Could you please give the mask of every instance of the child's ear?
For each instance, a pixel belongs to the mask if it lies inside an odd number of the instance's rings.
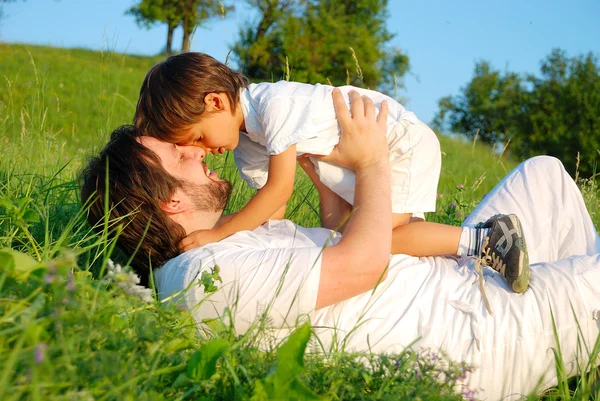
[[[226,102],[224,94],[218,93],[210,93],[205,96],[204,100],[206,108],[206,111],[221,111],[226,109]]]

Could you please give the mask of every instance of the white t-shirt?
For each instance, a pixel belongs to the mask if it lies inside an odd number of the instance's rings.
[[[251,84],[241,92],[240,100],[245,122],[246,131],[245,135],[252,141],[261,145],[267,150],[268,155],[280,154],[293,144],[297,145],[298,154],[308,153],[322,155],[328,154],[339,141],[340,131],[334,108],[332,96],[333,86],[318,84],[314,85],[287,81],[280,81],[276,83],[267,83]],[[414,123],[419,122],[415,115],[389,96],[375,91],[349,86],[339,87],[349,107],[348,94],[352,89],[372,99],[378,111],[383,100],[388,100],[388,115],[387,132],[389,133],[400,120],[408,120]]]
[[[324,229],[313,230],[297,226],[287,220],[268,222],[253,231],[242,231],[220,241],[185,253],[167,263],[155,273],[155,279],[162,299],[190,287],[184,295],[177,296],[177,300],[187,307],[199,321],[222,316],[226,308],[236,307],[233,311],[235,328],[239,332],[245,332],[252,323],[256,322],[263,312],[269,307],[269,316],[275,326],[282,328],[289,326],[296,327],[298,321],[310,316],[314,310],[320,278],[322,245],[330,238],[336,242],[340,234]],[[214,283],[223,290],[210,294],[205,294],[203,286],[196,284],[203,272],[209,272],[215,265],[219,266],[222,283]]]
[[[600,305],[600,290],[593,292],[590,288],[600,282],[600,255],[576,257],[555,262],[532,265],[531,288],[523,294],[513,294],[499,273],[486,270],[485,287],[494,315],[486,313],[471,260],[463,266],[454,259],[441,257],[417,258],[404,255],[392,255],[387,279],[374,290],[359,295],[340,303],[314,311],[319,283],[322,247],[328,242],[337,243],[340,236],[322,228],[307,229],[285,221],[271,221],[253,231],[243,231],[221,241],[189,251],[170,261],[154,273],[161,300],[179,293],[175,299],[188,308],[199,323],[221,316],[228,320],[230,310],[236,332],[243,333],[267,310],[270,325],[279,339],[300,321],[309,317],[326,352],[337,346],[347,351],[397,353],[410,346],[445,352],[450,359],[475,365],[476,370],[469,375],[466,384],[471,388],[484,388],[477,396],[494,398],[514,392],[526,393],[534,389],[539,378],[546,374],[545,388],[556,383],[551,348],[555,346],[553,327],[549,311],[551,307],[559,330],[563,355],[568,364],[577,356],[578,326],[573,318],[578,318],[588,339],[598,335],[598,329],[592,322],[590,305]],[[215,283],[222,290],[206,294],[198,279],[217,264],[223,283]]]
[[[341,135],[332,98],[333,86],[304,84],[293,82],[281,81],[276,83],[252,84],[241,92],[240,101],[247,133],[240,133],[239,143],[234,152],[236,165],[242,178],[254,189],[260,189],[266,184],[268,177],[269,156],[281,153],[295,143],[297,154],[327,155],[339,141]],[[369,97],[378,109],[384,99],[388,101],[387,136],[392,184],[392,213],[412,213],[424,218],[423,213],[434,211],[441,165],[441,153],[438,139],[434,132],[393,99],[379,92],[347,86],[339,88],[349,105],[348,91],[353,90]],[[350,204],[354,203],[355,172],[311,157],[322,183]]]

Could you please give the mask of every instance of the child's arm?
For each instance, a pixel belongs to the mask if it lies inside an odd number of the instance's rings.
[[[284,219],[287,204],[284,204],[280,209],[267,219],[270,220],[280,220]]]
[[[282,153],[269,157],[268,180],[264,187],[258,191],[245,207],[232,217],[227,220],[223,221],[221,225],[210,230],[198,230],[188,235],[180,244],[180,250],[186,251],[212,242],[216,242],[237,232],[245,230],[252,230],[259,226],[281,210],[291,196],[293,190],[296,165],[296,146],[292,145]]]

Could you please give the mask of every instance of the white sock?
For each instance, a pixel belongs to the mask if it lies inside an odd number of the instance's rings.
[[[481,249],[486,238],[489,234],[490,228],[482,228],[464,227],[463,226],[458,248],[457,253],[458,257],[469,256],[479,256],[481,253]]]

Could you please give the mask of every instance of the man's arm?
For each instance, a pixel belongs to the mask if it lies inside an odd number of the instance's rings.
[[[316,305],[317,309],[343,301],[373,288],[388,275],[385,270],[388,264],[391,246],[392,226],[390,169],[388,159],[388,150],[385,134],[387,114],[387,104],[382,102],[381,113],[376,118],[375,107],[370,99],[361,97],[357,92],[350,92],[352,116],[350,113],[339,90],[334,90],[333,97],[336,112],[342,131],[340,142],[333,152],[323,159],[354,170],[356,175],[356,182],[354,210],[348,222],[342,240],[336,245],[323,250],[321,273]]]

